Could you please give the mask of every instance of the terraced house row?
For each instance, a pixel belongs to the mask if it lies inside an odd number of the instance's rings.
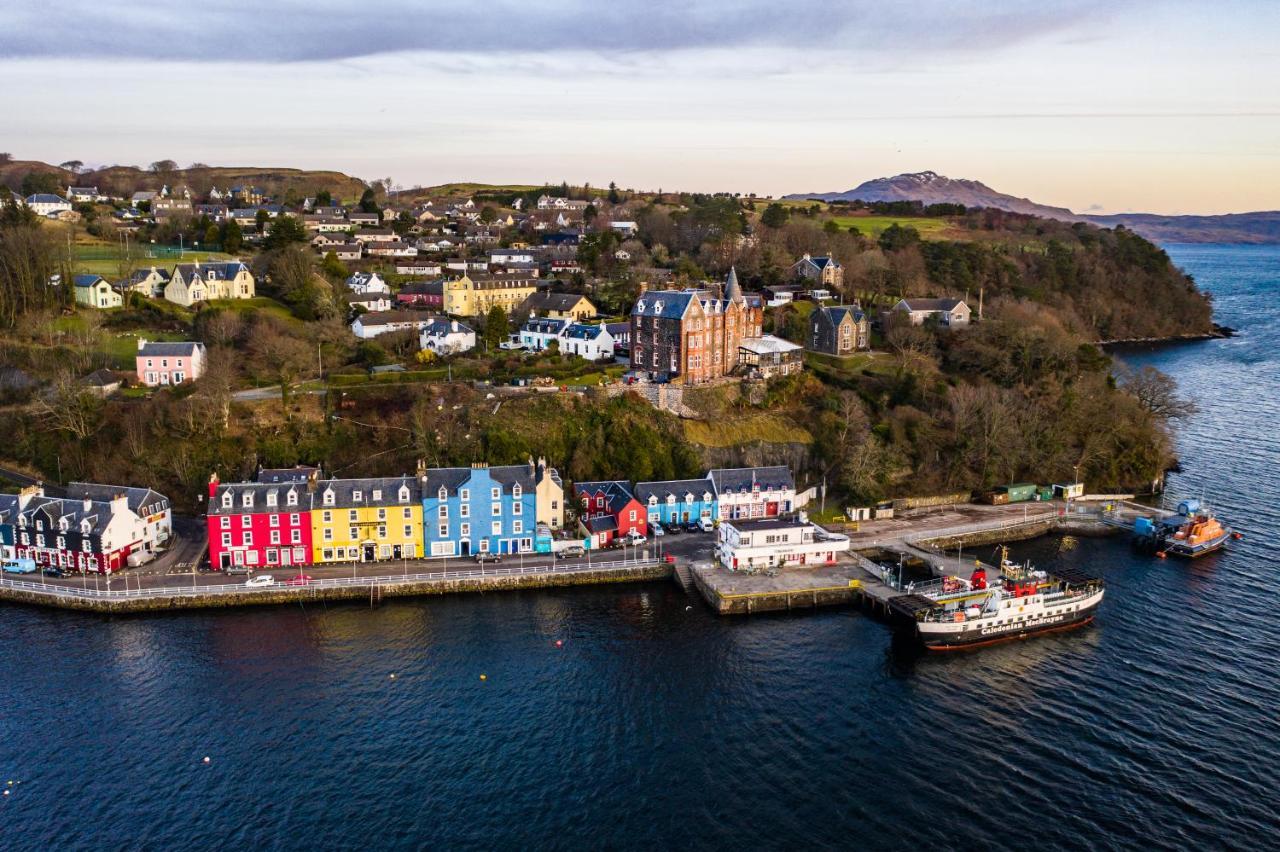
[[[221,483],[216,474],[209,481],[208,535],[210,564],[218,570],[235,566],[266,567],[351,562],[373,562],[436,557],[551,552],[552,537],[564,524],[563,486],[557,471],[541,459],[522,465],[494,466],[479,463],[467,468],[419,468],[416,474],[390,478],[324,479],[318,468],[264,469],[253,482]]]

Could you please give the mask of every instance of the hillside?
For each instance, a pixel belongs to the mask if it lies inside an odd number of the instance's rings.
[[[1080,219],[1068,209],[1038,204],[1029,200],[998,192],[979,181],[949,178],[930,171],[918,172],[867,181],[848,191],[838,192],[795,194],[784,196],[788,200],[819,199],[826,201],[840,200],[883,201],[919,201],[927,205],[941,203],[996,209],[1069,221]]]
[[[1271,211],[1216,215],[1167,215],[1140,213],[1100,215],[1077,214],[1068,209],[1046,205],[996,191],[980,181],[948,178],[929,171],[869,180],[846,192],[798,193],[784,196],[784,200],[862,201],[868,202],[916,201],[926,204],[962,204],[967,207],[1002,210],[1070,222],[1086,221],[1107,228],[1121,225],[1151,240],[1162,242],[1201,242],[1269,244],[1280,243],[1280,211]]]

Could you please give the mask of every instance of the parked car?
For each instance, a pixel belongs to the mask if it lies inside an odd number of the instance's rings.
[[[682,526],[678,523],[673,522],[662,525],[667,534],[679,534],[683,532]]]
[[[644,535],[639,533],[633,529],[627,533],[626,539],[626,543],[632,546],[638,546],[645,543],[648,539]]]
[[[558,558],[563,559],[582,557],[585,553],[585,548],[581,545],[572,545],[563,548],[557,552]]]
[[[713,521],[707,517],[703,517],[698,520],[697,524],[700,531],[706,533],[713,532],[715,529],[715,525]]]
[[[310,575],[302,574],[301,573],[284,581],[285,585],[296,586],[304,586],[309,584],[313,579]]]
[[[275,585],[275,580],[273,576],[269,574],[260,574],[249,579],[243,584],[247,587],[267,587]]]
[[[684,525],[685,532],[698,533],[703,531],[699,521],[690,521]]]
[[[62,578],[70,576],[70,572],[56,566],[47,566],[42,569],[42,574],[49,577]]]
[[[232,565],[223,569],[223,572],[228,575],[249,575],[249,570],[246,566],[240,565]]]
[[[500,554],[490,552],[480,552],[475,555],[475,561],[481,564],[489,562],[498,563],[502,562]]]
[[[6,573],[25,574],[34,573],[37,569],[35,561],[29,558],[20,558],[3,562],[3,571]]]
[[[662,525],[658,523],[652,523],[648,526],[655,537],[660,537],[665,535],[666,533]]]

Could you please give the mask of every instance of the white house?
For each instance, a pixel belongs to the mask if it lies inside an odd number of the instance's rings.
[[[28,196],[25,200],[25,204],[36,213],[41,216],[51,216],[63,212],[72,210],[72,203],[57,195],[45,193],[39,193]]]
[[[536,253],[530,249],[498,248],[490,250],[489,257],[489,263],[497,265],[504,265],[512,263],[532,264],[536,262]]]
[[[591,361],[614,358],[614,339],[604,324],[597,325],[578,323],[573,323],[564,329],[559,344],[561,353],[577,355]]]
[[[829,565],[837,561],[839,555],[849,550],[850,541],[847,536],[831,533],[811,523],[786,519],[762,520],[722,520],[718,528],[716,559],[727,568],[734,570],[768,567]]]
[[[442,356],[469,351],[476,346],[476,335],[472,328],[461,322],[444,318],[435,318],[431,323],[423,327],[420,333],[420,348]]]
[[[940,326],[951,328],[967,327],[971,318],[971,310],[964,301],[950,298],[934,298],[932,299],[902,299],[892,308],[894,312],[906,313],[913,325],[920,325],[931,319],[936,320]]]
[[[347,296],[346,300],[351,310],[359,307],[371,312],[382,312],[391,310],[393,304],[390,294],[378,292],[368,293],[353,293]]]
[[[572,324],[569,320],[563,319],[531,317],[522,327],[519,335],[519,339],[524,348],[531,351],[540,351],[547,348],[553,342],[560,346],[563,340],[564,331]]]
[[[353,333],[360,339],[370,339],[389,332],[409,330],[419,332],[437,318],[419,311],[407,310],[389,310],[365,313],[355,319],[351,326]]]
[[[390,287],[377,272],[356,272],[346,280],[346,285],[353,293],[361,295],[373,293],[390,294]]]
[[[714,483],[721,519],[772,518],[795,511],[800,506],[791,469],[785,466],[760,467],[710,470],[707,477]]]
[[[634,236],[638,231],[638,226],[636,222],[632,221],[610,221],[610,228],[626,237]]]

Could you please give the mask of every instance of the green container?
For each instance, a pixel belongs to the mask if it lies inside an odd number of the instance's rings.
[[[1046,486],[1038,489],[1038,496],[1040,501],[1049,501],[1053,499],[1054,494],[1054,490],[1052,486]]]
[[[1015,503],[1028,501],[1034,499],[1037,493],[1037,485],[1033,483],[1016,483],[1004,487],[1005,491],[1008,495],[1010,503]]]

